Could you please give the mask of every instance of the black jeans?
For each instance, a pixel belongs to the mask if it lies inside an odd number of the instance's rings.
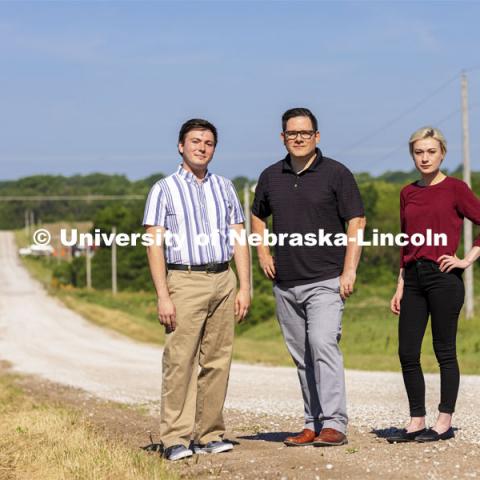
[[[464,300],[464,287],[462,277],[463,270],[457,269],[449,273],[440,272],[438,264],[427,260],[421,260],[405,266],[404,293],[401,303],[399,325],[399,355],[410,407],[410,416],[425,416],[425,384],[420,362],[421,347],[429,315],[431,316],[431,323],[434,351],[440,367],[441,381],[441,395],[439,411],[450,414],[454,412],[459,386],[459,370],[456,353],[456,338],[458,319]]]

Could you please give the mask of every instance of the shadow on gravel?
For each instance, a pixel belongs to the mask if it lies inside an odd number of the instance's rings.
[[[400,432],[403,429],[401,429],[397,427],[387,427],[389,428],[379,429],[373,429],[369,432],[375,435],[379,438],[385,438],[390,437]]]
[[[237,438],[247,440],[265,441],[270,442],[275,442],[279,443],[284,441],[286,437],[293,435],[299,432],[263,432],[265,433],[260,433],[253,435],[242,436],[238,436]]]

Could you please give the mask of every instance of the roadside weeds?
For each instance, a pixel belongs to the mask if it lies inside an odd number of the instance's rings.
[[[169,472],[160,458],[131,448],[121,441],[106,437],[95,424],[87,420],[85,413],[51,401],[39,400],[26,392],[19,385],[18,377],[8,374],[3,367],[0,371],[0,480],[18,479],[39,480],[78,479],[173,480],[178,477],[173,472]]]

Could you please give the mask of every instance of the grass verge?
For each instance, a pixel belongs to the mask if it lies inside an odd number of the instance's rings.
[[[364,370],[401,371],[397,354],[398,345],[397,334],[398,318],[390,313],[389,303],[396,282],[393,278],[391,285],[359,285],[356,292],[347,302],[343,320],[343,333],[341,344],[346,368]],[[77,288],[59,288],[51,286],[51,270],[46,259],[26,258],[22,260],[32,275],[44,284],[51,294],[57,296],[70,308],[96,324],[106,327],[140,341],[162,344],[164,339],[163,329],[156,320],[156,305],[155,296],[148,292],[120,292],[115,296],[104,290],[89,290]],[[293,364],[287,351],[276,319],[272,318],[252,326],[245,325],[238,328],[234,349],[234,360],[245,362],[289,366]],[[460,318],[457,341],[457,347],[461,371],[467,374],[480,374],[480,364],[477,359],[480,349],[480,315],[478,314],[472,319],[467,321],[463,316]],[[425,372],[438,372],[438,365],[433,351],[431,332],[428,326],[423,344],[422,357],[422,366]],[[480,283],[477,282],[475,291],[480,291]]]
[[[104,480],[115,479],[136,480],[140,479],[159,480],[171,480],[179,478],[168,470],[158,456],[151,456],[139,450],[135,451],[120,442],[108,440],[91,424],[76,411],[54,404],[37,402],[16,385],[14,376],[0,372],[0,480],[15,479],[41,480],[60,479],[91,479]]]

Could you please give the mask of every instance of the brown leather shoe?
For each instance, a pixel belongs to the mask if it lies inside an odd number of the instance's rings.
[[[313,445],[313,441],[317,433],[309,429],[305,428],[302,432],[294,436],[287,437],[284,441],[284,444],[288,446],[306,446]]]
[[[348,443],[347,437],[342,433],[332,428],[323,428],[318,436],[313,439],[313,445],[317,447],[324,446],[338,446],[343,445]]]

